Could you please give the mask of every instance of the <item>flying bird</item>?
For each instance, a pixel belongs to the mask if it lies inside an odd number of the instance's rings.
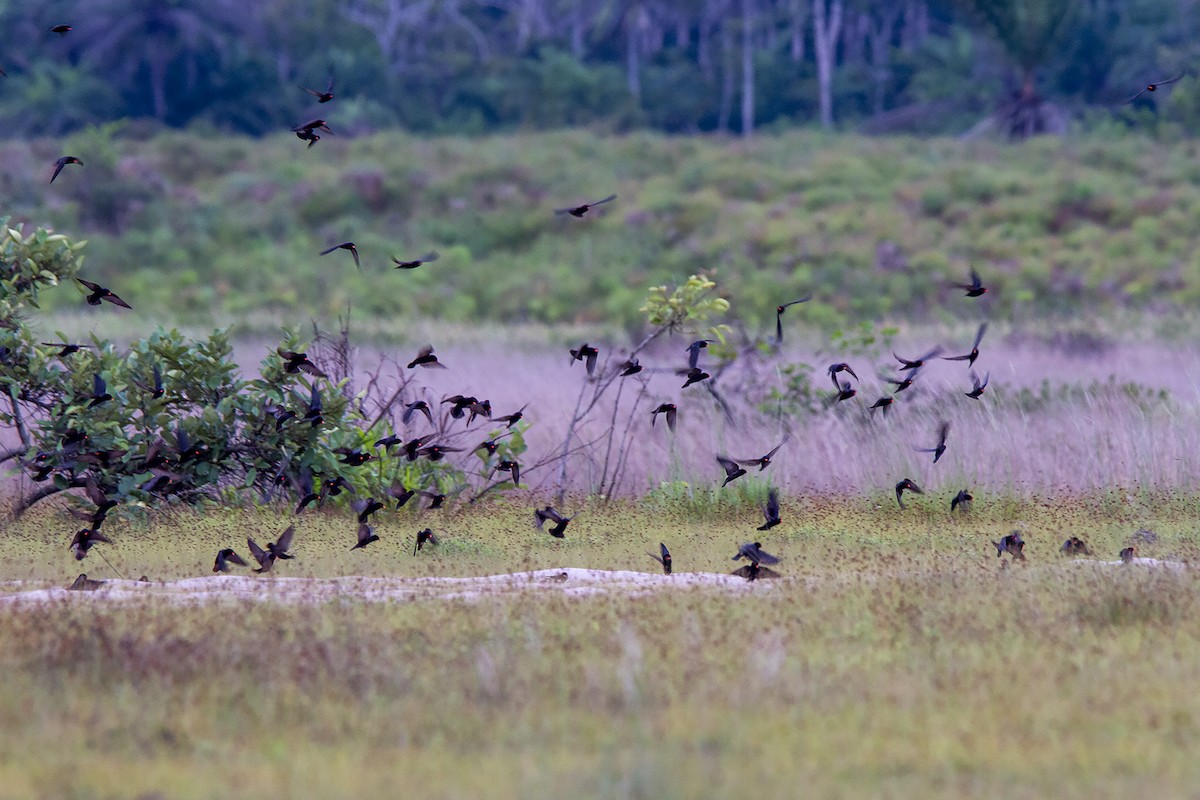
[[[916,359],[910,360],[899,356],[893,351],[894,358],[901,363],[899,370],[902,371],[911,370],[916,371],[926,364],[927,361],[940,355],[943,351],[942,346],[936,346]]]
[[[301,85],[303,90],[316,98],[318,103],[323,104],[334,100],[334,83],[332,77],[328,81],[326,91],[317,91]]]
[[[294,536],[295,530],[294,525],[289,525],[279,537],[277,542],[267,544],[267,549],[275,559],[280,559],[289,560],[295,558],[287,552],[290,548]]]
[[[481,449],[485,450],[488,456],[494,455],[498,448],[500,447],[499,440],[508,435],[508,432],[497,436],[492,439],[485,440],[471,452],[475,452]]]
[[[586,370],[589,377],[593,375],[599,351],[596,347],[591,346],[586,342],[577,349],[572,349],[569,351],[571,356],[571,365],[576,361],[585,361]]]
[[[397,481],[389,488],[389,494],[397,500],[396,508],[397,510],[403,506],[416,494],[416,490],[407,489],[403,483]]]
[[[559,538],[565,538],[565,531],[568,524],[574,517],[564,517],[551,506],[549,505],[541,509],[535,509],[535,527],[541,530],[545,522],[548,521],[555,523],[554,527],[549,530],[550,535]]]
[[[558,215],[568,214],[577,218],[581,218],[590,210],[594,207],[600,205],[610,202],[616,199],[617,195],[613,194],[600,200],[582,204],[574,207],[556,209],[554,213]]]
[[[78,531],[74,536],[69,546],[76,560],[80,561],[84,559],[89,551],[95,544],[102,542],[112,544],[111,540],[94,529],[87,529],[85,528]]]
[[[923,494],[923,491],[913,480],[906,478],[896,484],[895,489],[896,498],[899,506],[902,510],[905,508],[902,498],[904,492],[908,491],[915,494]]]
[[[736,460],[719,455],[715,458],[725,471],[726,475],[724,482],[722,483],[722,487],[741,476],[747,474],[746,470],[742,468]]]
[[[376,535],[371,525],[365,522],[360,522],[357,529],[357,542],[351,549],[351,551],[358,549],[364,548],[371,543],[379,541],[380,537]]]
[[[64,36],[74,28],[71,25],[59,24],[48,29],[48,32],[53,32],[59,34],[60,36]]]
[[[968,367],[972,366],[979,355],[979,346],[987,330],[988,324],[985,322],[980,325],[973,343],[972,350],[968,353],[963,355],[947,357],[943,357],[943,360],[958,361],[968,361]]]
[[[1022,561],[1026,560],[1023,551],[1025,544],[1019,532],[1015,531],[1003,537],[997,542],[992,542],[997,550],[997,558],[1001,557],[1006,553],[1010,554],[1014,561],[1018,560]]]
[[[446,369],[447,367],[439,361],[438,357],[434,354],[434,350],[433,346],[427,344],[419,350],[415,358],[407,364],[407,368],[412,369],[416,367]]]
[[[781,578],[782,574],[763,566],[753,561],[752,563],[742,566],[732,572],[732,575],[745,578],[748,581],[754,581],[760,579],[768,579]]]
[[[414,269],[437,260],[440,255],[435,251],[430,251],[419,258],[414,260],[406,261],[398,259],[394,256],[390,258],[396,265],[395,269]]]
[[[961,489],[951,501],[950,508],[952,514],[956,509],[960,509],[964,513],[970,510],[974,498],[967,489]]]
[[[882,409],[882,412],[885,417],[894,402],[894,398],[889,396],[883,396],[878,399],[869,407],[869,411],[873,413],[877,409]]]
[[[680,376],[686,376],[686,380],[681,388],[686,388],[692,384],[701,382],[710,378],[711,376],[709,373],[705,372],[698,367],[694,367],[684,370],[685,369],[676,370],[676,374]]]
[[[53,183],[54,181],[62,171],[66,165],[75,164],[82,166],[84,165],[80,159],[74,156],[64,156],[56,159],[54,170],[50,183]]]
[[[241,566],[248,566],[247,562],[241,557],[231,548],[224,548],[218,552],[215,559],[213,569],[214,573],[228,572],[230,568],[230,564]]]
[[[316,428],[325,422],[322,413],[323,405],[320,390],[318,385],[315,382],[311,387],[310,394],[310,398],[306,412],[302,418],[305,421],[310,423],[310,427]]]
[[[1148,92],[1152,93],[1161,87],[1175,82],[1185,76],[1183,72],[1175,77],[1145,85],[1140,91],[1126,101],[1126,104],[1132,102]]]
[[[521,407],[518,411],[508,415],[493,418],[493,422],[499,423],[502,422],[506,423],[506,428],[510,429],[524,418],[524,410],[528,407],[528,403]]]
[[[99,373],[93,374],[93,392],[87,407],[91,409],[111,400],[113,396],[107,392],[106,383]]]
[[[760,542],[740,544],[737,554],[731,558],[735,561],[744,558],[753,564],[764,564],[771,565],[778,564],[781,559],[762,550]]]
[[[291,351],[277,348],[278,355],[286,362],[284,366],[285,372],[292,374],[303,372],[321,378],[329,377],[310,361],[306,353]]]
[[[970,375],[973,382],[973,389],[964,395],[977,400],[984,392],[990,378],[990,372],[985,374],[982,384],[977,375],[972,371]]]
[[[648,553],[649,556],[659,562],[662,566],[664,574],[668,575],[672,574],[672,557],[668,549],[665,544],[660,543],[660,555],[655,555],[652,553]]]
[[[756,529],[760,531],[765,531],[770,529],[781,523],[778,496],[776,489],[769,490],[767,503],[762,506],[762,510],[765,518],[765,523]]]
[[[972,269],[970,272],[970,283],[956,283],[952,284],[953,287],[963,289],[966,297],[975,298],[981,296],[989,290],[983,286],[982,281],[976,270]]]
[[[90,345],[63,342],[41,342],[45,346],[60,348],[59,352],[55,354],[56,357],[61,358],[71,355],[83,349],[89,349]]]
[[[322,256],[332,253],[336,250],[341,249],[349,251],[353,257],[356,266],[361,272],[361,266],[358,251],[354,242],[346,241],[332,246],[318,254]]]
[[[419,400],[406,404],[406,409],[402,416],[402,423],[407,425],[415,414],[419,412],[425,415],[429,423],[433,425],[431,410],[427,402],[423,400]]]
[[[662,413],[666,415],[666,423],[669,430],[674,432],[676,428],[677,408],[675,404],[671,403],[662,403],[651,412],[652,420],[652,427],[654,426],[658,414]]]
[[[621,372],[621,377],[627,377],[639,373],[644,369],[635,356],[630,358],[617,367]]]
[[[132,383],[147,393],[154,399],[159,399],[164,396],[165,390],[159,365],[155,364],[152,368],[153,380],[152,384],[143,383],[133,378]],[[281,425],[277,424],[277,431]]]
[[[511,475],[513,485],[519,487],[520,483],[519,479],[520,475],[520,466],[518,462],[514,460],[509,459],[500,461],[493,467],[491,475],[494,475],[496,471],[507,472]]]
[[[357,520],[360,524],[368,522],[371,515],[384,508],[384,503],[377,501],[372,497],[364,500],[357,500],[351,503],[351,507],[357,514]]]
[[[703,339],[692,342],[686,349],[688,356],[688,365],[689,369],[695,369],[698,365],[700,350],[705,349],[712,343],[716,343],[716,340]]]
[[[434,545],[440,544],[437,537],[429,527],[418,532],[416,536],[416,541],[413,554],[415,556],[423,547],[427,543]]]
[[[764,470],[768,466],[772,463],[772,458],[781,448],[785,444],[790,440],[790,434],[787,434],[782,441],[762,457],[751,459],[738,459],[737,461],[741,466],[748,467],[758,466],[760,471]]]
[[[925,452],[934,454],[933,463],[937,463],[945,452],[949,426],[949,421],[944,421],[940,423],[939,432],[939,437],[937,445],[932,448],[912,448],[917,452]]]
[[[433,492],[426,490],[418,490],[416,493],[429,499],[429,503],[424,510],[433,510],[441,508],[448,496],[443,493]]]
[[[100,305],[102,301],[107,301],[115,305],[128,309],[132,309],[131,306],[118,296],[107,288],[95,283],[82,279],[77,278],[76,280],[87,288],[91,292],[85,300],[89,305],[96,306]]]
[[[845,372],[852,376],[857,380],[859,380],[858,376],[848,364],[844,362],[837,362],[829,366],[828,373],[836,389],[839,389],[839,382],[836,376],[840,372]]]
[[[783,338],[782,317],[787,308],[793,305],[804,303],[812,299],[811,294],[797,300],[791,301],[777,306],[776,313],[776,345],[781,344]]]
[[[842,381],[833,402],[841,402],[852,398],[857,395],[857,390],[853,388],[849,381]],[[837,385],[836,380],[835,382],[835,388]]]

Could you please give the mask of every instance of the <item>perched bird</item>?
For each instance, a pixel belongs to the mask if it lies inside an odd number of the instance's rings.
[[[758,466],[760,471],[764,470],[768,466],[772,463],[772,459],[775,453],[779,451],[790,439],[790,434],[787,434],[782,441],[762,457],[751,459],[738,459],[737,461],[741,466],[748,467]]]
[[[303,372],[319,378],[327,378],[328,376],[310,361],[306,353],[290,351],[276,348],[278,355],[285,361],[284,368],[285,372],[292,374]]]
[[[639,373],[644,369],[637,357],[632,357],[620,365],[617,370],[620,370],[621,377],[627,377]]]
[[[961,489],[951,501],[950,507],[951,513],[956,510],[960,510],[965,513],[970,510],[973,501],[973,497],[967,489]]]
[[[77,278],[76,280],[87,288],[91,292],[85,301],[90,305],[95,306],[101,305],[101,301],[107,301],[115,305],[128,309],[132,309],[132,307],[122,299],[107,288],[95,283],[82,279]]]
[[[1013,532],[1003,537],[997,542],[992,542],[997,550],[997,558],[1001,557],[1006,553],[1010,554],[1014,560],[1026,561],[1023,551],[1025,544],[1019,532],[1014,530]]]
[[[319,91],[313,90],[304,86],[300,86],[303,90],[316,98],[318,103],[323,104],[332,101],[334,98],[333,88],[334,84],[332,77],[328,80],[326,91]]]
[[[338,249],[343,249],[348,251],[352,254],[356,267],[361,270],[361,266],[358,251],[355,244],[349,240],[332,246],[321,252],[319,255],[324,256]]]
[[[784,313],[790,306],[807,302],[812,299],[812,295],[808,295],[797,300],[791,301],[777,306],[776,313],[776,345],[781,344],[783,339],[782,318]]]
[[[110,539],[93,529],[87,529],[86,528],[78,531],[74,536],[69,547],[77,561],[83,560],[86,556],[88,551],[96,544],[101,542],[106,543],[113,543]]]
[[[56,357],[61,358],[71,355],[83,349],[90,349],[90,345],[62,342],[41,342],[46,346],[60,348],[58,353],[55,354]]]
[[[978,297],[984,294],[988,291],[983,285],[980,277],[976,270],[972,269],[970,272],[970,283],[956,283],[951,286],[965,290],[965,296],[973,298]]]
[[[385,507],[383,503],[375,500],[373,497],[362,500],[356,500],[351,505],[352,509],[357,513],[357,520],[360,524],[368,522],[370,516]]]
[[[908,491],[915,494],[923,494],[923,491],[913,480],[906,478],[896,484],[895,489],[896,498],[899,506],[902,510],[905,508],[902,498],[904,492]]]
[[[781,523],[778,496],[776,489],[770,489],[768,495],[768,500],[766,504],[761,507],[765,518],[765,523],[756,529],[760,531],[765,531],[770,529]]]
[[[601,200],[591,202],[572,207],[557,209],[553,212],[557,215],[568,214],[577,218],[581,218],[590,210],[596,206],[610,202],[616,199],[617,195],[613,194]]]
[[[67,587],[67,590],[76,591],[94,591],[99,589],[107,582],[100,580],[91,579],[85,574],[81,573],[72,584]]]
[[[688,365],[689,369],[697,368],[700,350],[707,348],[709,344],[716,343],[716,340],[703,339],[692,342],[686,349],[688,356]]]
[[[661,413],[666,415],[666,423],[670,431],[674,432],[676,428],[677,408],[675,404],[671,403],[662,403],[651,412],[652,420],[652,428],[656,422],[657,415]]]
[[[698,367],[693,367],[686,370],[676,370],[676,374],[680,376],[686,376],[686,380],[681,388],[686,388],[691,385],[708,379],[711,377],[709,373],[703,371]]]
[[[944,453],[946,449],[946,444],[950,422],[944,421],[940,423],[939,432],[939,439],[937,445],[932,448],[912,448],[917,452],[925,452],[934,454],[933,463],[937,463]]]
[[[415,556],[423,547],[427,543],[434,545],[440,544],[437,538],[431,528],[425,528],[417,533],[416,537],[416,541],[413,554]]]
[[[754,564],[762,564],[773,565],[779,563],[780,559],[762,550],[760,542],[740,544],[737,554],[731,558],[735,561],[744,558]]]
[[[389,488],[389,494],[397,500],[396,508],[397,510],[403,506],[416,494],[416,490],[407,489],[402,482],[397,481]]]
[[[836,389],[840,388],[837,374],[841,372],[845,372],[852,376],[857,380],[860,380],[849,364],[842,362],[838,362],[830,365],[827,371]]]
[[[599,351],[596,347],[591,346],[586,342],[577,349],[572,349],[569,351],[571,356],[571,365],[576,361],[585,361],[586,370],[589,377],[593,375]]]
[[[82,166],[84,165],[80,159],[74,156],[64,156],[56,159],[54,170],[50,183],[53,183],[66,165],[75,164]]]
[[[1161,87],[1176,82],[1184,76],[1184,72],[1174,77],[1153,83],[1149,83],[1133,96],[1126,101],[1126,104],[1132,102],[1148,92],[1152,93]]]
[[[1130,564],[1136,556],[1136,547],[1130,546],[1121,550],[1119,554],[1120,560],[1125,564]]]
[[[365,522],[360,522],[357,529],[357,543],[351,548],[351,552],[356,549],[364,548],[368,545],[379,540],[380,537],[374,533],[373,527]]]
[[[406,261],[398,259],[394,256],[390,258],[396,265],[395,269],[414,269],[428,263],[434,262],[439,258],[439,254],[435,251],[430,251],[417,259]]]
[[[972,366],[979,355],[979,346],[987,330],[988,324],[985,322],[980,325],[973,343],[972,350],[968,353],[963,355],[947,357],[943,357],[943,360],[958,361],[968,361],[968,367]]]
[[[565,531],[568,524],[573,517],[564,517],[551,506],[549,505],[541,509],[535,509],[535,527],[541,530],[545,522],[548,521],[555,523],[554,527],[550,529],[549,534],[557,538],[565,538]]]
[[[893,356],[902,364],[899,368],[900,371],[912,370],[916,371],[926,364],[927,361],[938,356],[943,352],[943,347],[936,346],[929,351],[916,359],[910,360],[899,356],[893,351]]]
[[[248,566],[247,562],[240,557],[232,548],[224,548],[217,553],[212,571],[216,573],[229,571],[229,565],[234,564],[240,566]]]
[[[497,423],[503,422],[506,423],[506,428],[510,429],[524,418],[524,410],[528,407],[528,403],[524,405],[517,411],[512,414],[494,418],[493,421]]]
[[[882,409],[882,413],[886,417],[887,413],[894,402],[894,398],[890,396],[883,396],[878,399],[869,407],[869,411],[873,413],[877,409]]]
[[[726,475],[724,482],[722,483],[722,487],[741,476],[747,474],[747,471],[741,467],[737,461],[717,454],[716,459],[725,471]]]
[[[430,407],[426,401],[422,400],[418,400],[413,402],[406,404],[405,410],[402,416],[402,423],[407,425],[415,414],[419,412],[425,415],[429,424],[433,424],[432,416]]]
[[[1061,548],[1061,552],[1066,555],[1072,556],[1081,555],[1091,555],[1091,552],[1086,543],[1080,538],[1075,535],[1065,540]]]
[[[781,574],[755,562],[751,562],[736,569],[730,574],[744,578],[748,581],[754,581],[760,579],[767,579],[782,578]]]
[[[440,362],[434,353],[434,349],[432,345],[427,344],[419,350],[415,358],[407,364],[407,368],[412,369],[416,367],[446,369],[446,366]]]
[[[87,407],[91,409],[111,400],[113,396],[107,392],[106,383],[99,373],[93,374],[93,392]]]
[[[48,29],[49,32],[53,32],[58,34],[61,36],[65,36],[69,32],[73,30],[72,26],[64,24],[56,25]]]
[[[652,558],[659,562],[662,566],[664,574],[668,575],[672,574],[672,557],[668,549],[665,544],[660,543],[660,555],[648,554]]]
[[[497,472],[508,472],[512,477],[512,483],[519,488],[520,467],[517,461],[509,459],[498,462],[492,469],[492,476]]]
[[[970,375],[973,382],[973,387],[971,391],[963,394],[974,399],[978,399],[983,393],[988,384],[990,377],[990,372],[985,374],[982,384],[977,375],[972,371]]]

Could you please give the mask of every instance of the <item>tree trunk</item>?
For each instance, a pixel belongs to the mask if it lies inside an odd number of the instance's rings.
[[[877,17],[871,27],[870,34],[870,48],[873,89],[873,114],[878,115],[884,111],[887,83],[890,77],[890,57],[892,42],[899,13],[895,6],[887,5],[877,10]]]
[[[640,104],[641,96],[640,71],[640,35],[645,13],[643,7],[639,6],[630,10],[627,19],[626,37],[627,57],[627,86],[632,97]]]
[[[805,25],[807,21],[808,8],[804,0],[792,0],[790,27],[790,56],[792,61],[797,64],[803,62],[805,55]]]
[[[742,0],[742,86],[741,109],[741,131],[743,137],[748,137],[753,133],[754,119],[754,92],[753,25],[754,13],[753,0]]]
[[[724,132],[728,131],[732,110],[732,100],[734,87],[733,70],[730,64],[730,50],[732,45],[729,32],[728,25],[720,23],[720,55],[722,79],[722,84],[718,114],[718,130]]]
[[[836,45],[842,22],[843,10],[843,0],[813,0],[814,47],[818,77],[820,120],[822,127],[833,128],[832,80],[836,55]]]

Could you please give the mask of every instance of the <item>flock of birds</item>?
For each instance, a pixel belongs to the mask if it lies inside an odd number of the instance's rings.
[[[927,364],[935,359],[967,363],[972,388],[964,396],[979,401],[989,384],[990,372],[981,378],[973,371],[988,325],[980,324],[969,352],[945,356],[940,345],[912,360],[893,353],[898,362],[897,377],[879,376],[895,388],[868,407],[886,416],[898,395],[912,387]],[[85,493],[96,509],[88,513],[74,512],[89,523],[74,535],[69,548],[77,560],[83,560],[98,543],[113,543],[98,529],[118,502],[110,498],[94,478],[87,479]],[[376,440],[375,447],[398,448],[410,462],[423,457],[435,462],[463,449],[437,443],[436,432],[405,441],[395,435]],[[732,573],[752,581],[781,575],[772,569],[781,559],[764,550],[761,542],[741,543],[733,559],[747,562]],[[469,414],[468,425],[480,416],[510,429],[523,418],[525,407],[510,415],[493,418],[490,401],[456,394],[443,400],[456,420]],[[311,504],[353,489],[340,477],[322,481],[318,492],[311,473],[278,479],[294,486],[298,494],[297,515]],[[289,560],[296,526],[290,524],[277,540],[261,546],[249,536],[246,543],[257,573],[269,573],[278,561]],[[762,456],[740,459],[718,454],[715,459],[725,473],[722,487],[747,474],[749,469],[767,470],[787,437]],[[302,413],[279,405],[268,409],[279,427],[294,420],[317,428],[323,422],[320,388],[314,380],[308,405]],[[356,540],[350,550],[358,550],[380,540],[369,519],[387,506],[373,497],[351,502],[357,517]],[[835,362],[826,369],[834,387],[830,402],[836,404],[857,396],[859,378],[849,363]],[[683,389],[712,378],[700,364],[701,352],[716,340],[700,339],[686,347],[687,363],[674,371],[684,379]],[[534,510],[534,526],[562,539],[572,519],[549,505]],[[278,349],[286,372],[319,379],[328,377],[305,353]],[[398,510],[416,495],[429,499],[429,510],[442,506],[447,495],[422,489],[414,490],[397,483],[388,491]],[[128,310],[133,307],[107,287],[77,277],[87,291],[86,302],[94,307],[106,302]],[[332,132],[325,118],[315,118],[291,129],[310,148]],[[594,378],[600,349],[586,342],[570,351],[570,363],[583,362],[588,381]],[[999,558],[1008,553],[1014,561],[1025,561],[1023,538],[1017,530],[994,543]],[[229,546],[218,551],[212,567],[214,574],[252,565]],[[618,199],[615,193],[600,199],[553,210],[555,214],[581,219],[594,209]],[[767,531],[781,523],[778,491],[770,488],[759,531]],[[946,452],[950,423],[941,421],[933,447],[914,447],[938,462]],[[163,452],[153,454],[157,471],[150,484],[138,487],[153,493],[169,475],[170,458]],[[971,270],[968,282],[951,284],[970,298],[980,298],[989,291],[977,271]],[[669,430],[675,432],[679,407],[666,401],[650,411],[652,427],[662,414]],[[406,368],[445,368],[430,345],[423,347]],[[776,306],[775,346],[783,343],[783,316],[788,308],[811,300],[811,294]],[[370,453],[341,448],[335,450],[343,464],[356,467],[377,457]],[[401,419],[407,426],[419,412],[433,423],[430,405],[422,399],[407,404]],[[322,256],[343,250],[349,253],[357,269],[362,270],[360,253],[354,241],[341,241],[320,252]],[[436,250],[414,259],[390,258],[397,269],[415,269],[438,259]],[[505,458],[492,465],[491,473],[508,472],[515,487],[520,485],[520,463]],[[89,409],[112,400],[102,376],[96,374]],[[895,484],[896,503],[904,510],[904,493],[925,494],[910,477]],[[950,500],[951,513],[969,511],[974,496],[964,488]],[[68,154],[56,159],[49,183],[53,183],[68,165],[84,166],[82,159]],[[1060,549],[1066,555],[1091,555],[1083,540],[1071,536]],[[426,544],[438,545],[438,539],[430,527],[417,532],[413,553],[418,554]],[[661,543],[659,555],[649,554],[669,576],[674,568],[667,544]],[[335,99],[333,79],[323,91],[300,87],[322,105]],[[639,373],[645,368],[635,356],[617,366],[622,379]],[[45,342],[63,358],[87,346],[65,342]],[[141,387],[158,399],[168,390],[156,366],[153,384]],[[81,574],[68,589],[94,590],[104,583]],[[1146,85],[1130,101],[1178,80],[1183,75]],[[21,462],[42,480],[49,472],[44,463]],[[475,447],[491,456],[497,451],[497,436]],[[193,447],[180,435],[178,460],[187,459]],[[1136,556],[1134,546],[1120,551],[1121,560],[1128,563]],[[73,29],[68,25],[56,25],[48,30],[63,36]],[[80,448],[77,442],[63,442],[63,447]]]

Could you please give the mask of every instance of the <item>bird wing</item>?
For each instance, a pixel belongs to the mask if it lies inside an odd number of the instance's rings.
[[[295,531],[294,525],[289,525],[287,529],[282,533],[276,543],[276,549],[285,552],[289,550],[291,546]]]
[[[984,321],[980,326],[977,332],[974,342],[973,349],[977,349],[979,346],[988,328],[988,323]]]
[[[248,537],[247,542],[249,548],[252,556],[262,567],[268,559],[268,554],[253,539]]]

